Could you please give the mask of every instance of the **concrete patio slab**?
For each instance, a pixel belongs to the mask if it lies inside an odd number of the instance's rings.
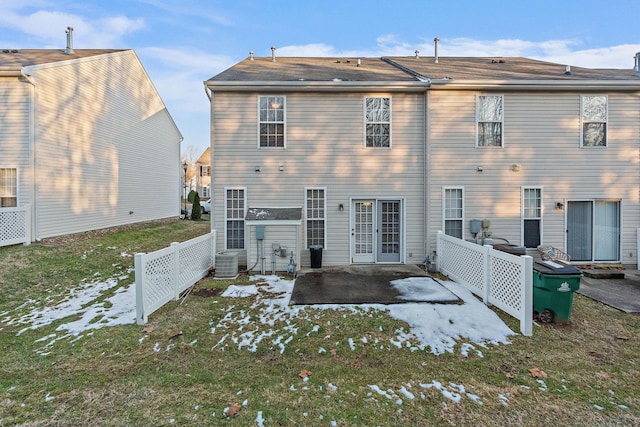
[[[623,270],[618,273],[623,273],[623,278],[609,278],[606,276],[594,274],[586,275],[581,279],[580,288],[577,292],[580,294],[627,313],[631,313],[640,314],[640,271],[634,270]],[[596,276],[595,278],[588,276]]]
[[[365,265],[361,266],[349,266],[307,270],[301,271],[295,281],[290,303],[292,305],[335,304],[394,304],[414,302],[424,302],[446,304],[462,304],[463,301],[417,266],[413,265]]]

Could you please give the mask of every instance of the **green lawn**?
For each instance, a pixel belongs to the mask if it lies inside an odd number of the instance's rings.
[[[570,324],[534,326],[533,337],[513,336],[510,344],[489,345],[463,356],[461,339],[453,352],[438,355],[391,343],[410,327],[378,310],[315,310],[265,312],[261,297],[225,298],[220,294],[229,284],[248,285],[248,278],[241,275],[236,281],[203,280],[183,299],[171,302],[150,316],[147,326],[131,324],[100,328],[65,337],[67,327],[82,318],[82,312],[35,329],[22,330],[43,319],[27,319],[30,312],[50,316],[66,302],[104,284],[113,284],[96,299],[109,308],[109,297],[133,284],[133,253],[150,251],[209,232],[209,221],[172,221],[50,240],[37,245],[0,247],[0,425],[239,425],[289,426],[508,425],[640,425],[639,317],[622,313],[576,294]],[[495,310],[513,331],[518,331],[518,321]],[[252,335],[255,350],[241,341]]]

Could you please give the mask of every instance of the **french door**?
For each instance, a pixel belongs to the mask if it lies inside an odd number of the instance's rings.
[[[593,262],[616,262],[620,260],[620,237],[621,233],[620,226],[620,200],[587,200],[585,201],[569,201],[567,205],[567,251],[572,261]]]
[[[352,263],[401,263],[402,233],[402,200],[383,200],[371,199],[369,200],[352,200],[352,210],[351,255]]]

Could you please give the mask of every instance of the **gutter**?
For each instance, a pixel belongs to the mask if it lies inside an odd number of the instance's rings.
[[[206,88],[214,92],[254,92],[259,91],[263,92],[274,91],[319,92],[386,92],[397,91],[421,93],[425,88],[425,82],[417,81],[310,81],[303,80],[289,81],[209,81],[204,82]]]
[[[447,90],[445,89],[465,90],[499,89],[504,91],[521,90],[541,91],[574,90],[580,89],[587,90],[610,90],[614,89],[623,90],[640,90],[640,79],[636,80],[571,80],[567,81],[557,80],[495,80],[491,81],[473,80],[437,79],[432,79],[430,89],[435,90]]]

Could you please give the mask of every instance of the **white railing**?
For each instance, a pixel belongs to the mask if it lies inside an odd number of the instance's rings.
[[[5,208],[0,208],[0,246],[7,246],[21,243],[28,246],[31,242],[31,205],[27,204],[19,207]]]
[[[483,299],[483,303],[494,305],[514,317],[520,320],[520,331],[527,336],[532,336],[533,298],[533,258],[527,255],[519,256],[496,250],[489,246],[482,246],[446,235],[439,230],[437,241],[437,266],[438,270]]]
[[[148,316],[171,300],[177,300],[182,292],[207,275],[215,265],[216,230],[214,230],[208,234],[180,243],[172,243],[169,247],[150,253],[136,253],[135,258],[136,312],[136,320],[138,324],[146,324]]]

